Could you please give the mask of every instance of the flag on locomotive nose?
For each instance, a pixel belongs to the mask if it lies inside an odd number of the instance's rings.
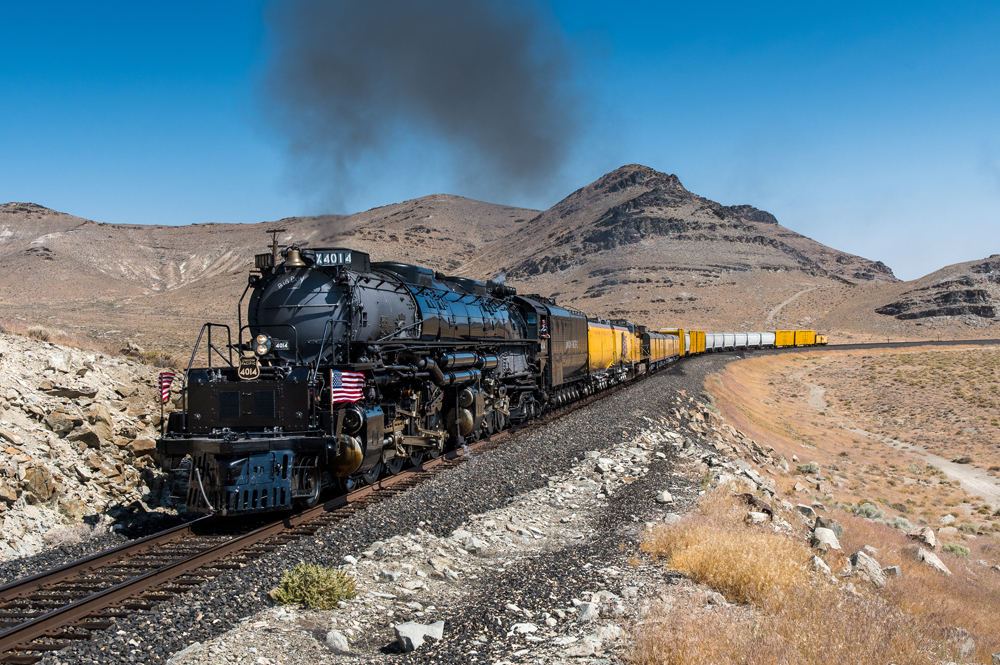
[[[359,372],[343,372],[334,370],[332,373],[331,385],[332,395],[332,402],[353,402],[360,401],[363,397],[364,374]]]
[[[159,386],[161,393],[161,403],[165,403],[169,400],[170,388],[175,377],[175,374],[170,372],[164,372],[159,374]]]

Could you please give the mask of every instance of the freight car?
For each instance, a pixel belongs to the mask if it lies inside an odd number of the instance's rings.
[[[319,504],[327,492],[343,492],[421,461],[592,394],[665,367],[684,355],[749,345],[752,335],[675,330],[653,331],[627,320],[600,320],[539,295],[520,295],[508,285],[445,275],[427,268],[392,262],[372,262],[367,254],[352,249],[290,247],[280,253],[276,241],[269,253],[259,254],[237,307],[237,334],[224,324],[205,323],[183,378],[181,411],[172,414],[156,447],[163,463],[174,468],[191,459],[185,503],[187,511],[235,515]],[[208,363],[194,366],[202,348]]]

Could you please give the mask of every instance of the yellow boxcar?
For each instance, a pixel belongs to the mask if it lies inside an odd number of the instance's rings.
[[[588,321],[588,363],[590,372],[608,368],[615,364],[617,359],[620,355],[620,346],[614,330],[610,324],[596,321]]]
[[[697,354],[704,353],[706,344],[705,339],[705,331],[689,331],[691,338],[690,349],[689,354]]]
[[[775,338],[775,347],[795,346],[795,331],[785,330],[774,330]]]
[[[816,345],[828,345],[828,339],[827,335],[823,334],[816,334]]]
[[[814,330],[799,330],[795,332],[795,345],[799,346],[810,345],[816,345],[816,334]]]

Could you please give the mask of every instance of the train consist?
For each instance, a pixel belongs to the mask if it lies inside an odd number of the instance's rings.
[[[174,469],[190,458],[190,472],[185,502],[187,511],[235,515],[315,505],[328,493],[345,491],[444,452],[608,388],[653,372],[685,356],[733,349],[826,344],[825,336],[809,331],[715,333],[678,329],[655,330],[624,320],[600,320],[539,295],[520,295],[506,284],[446,276],[427,268],[391,262],[371,262],[368,254],[350,249],[290,247],[280,253],[276,243],[270,253],[259,254],[238,308],[239,328],[236,342],[228,325],[204,324],[184,379],[182,411],[172,413],[156,447],[163,463]],[[207,351],[207,365],[193,366],[201,347]],[[243,304],[249,292],[245,325],[242,320]]]

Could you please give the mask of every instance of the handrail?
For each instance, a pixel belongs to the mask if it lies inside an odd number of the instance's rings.
[[[212,350],[228,364],[230,368],[234,368],[232,361],[232,351],[231,330],[228,324],[208,323],[203,324],[193,349],[189,363],[182,378],[182,412],[187,412],[186,398],[187,392],[187,378],[192,368],[201,343],[206,331],[208,331],[208,368],[212,369]],[[227,335],[227,340],[228,358],[222,355],[221,351],[212,343],[212,327],[221,327],[226,329]]]

